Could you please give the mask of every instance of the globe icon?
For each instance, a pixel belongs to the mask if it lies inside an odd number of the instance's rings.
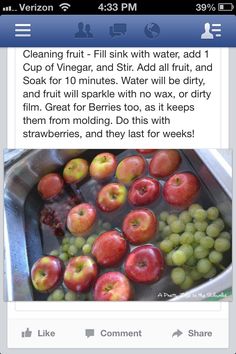
[[[144,31],[145,35],[149,38],[155,38],[159,36],[160,32],[160,27],[155,23],[150,23],[145,26]]]

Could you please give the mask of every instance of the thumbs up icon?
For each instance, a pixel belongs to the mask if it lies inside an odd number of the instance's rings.
[[[21,333],[22,338],[30,338],[32,335],[32,330],[31,332],[29,328],[26,329],[26,330]]]

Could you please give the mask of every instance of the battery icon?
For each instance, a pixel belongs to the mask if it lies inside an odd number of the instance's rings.
[[[219,3],[218,6],[218,11],[233,11],[234,7],[235,6],[231,3]]]

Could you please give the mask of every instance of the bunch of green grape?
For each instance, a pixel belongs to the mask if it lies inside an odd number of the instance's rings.
[[[76,237],[70,234],[71,233],[66,233],[64,238],[62,240],[61,244],[59,248],[51,251],[50,254],[51,255],[59,257],[66,265],[70,258],[81,255],[87,255],[91,254],[93,244],[97,237],[108,230],[111,229],[111,225],[109,223],[105,222],[104,223],[100,222],[99,226],[99,230],[98,233],[90,235],[87,239],[83,237]]]
[[[72,291],[66,289],[66,291],[63,287],[59,287],[56,289],[48,296],[47,301],[84,301],[88,300],[91,301],[93,300],[92,295],[91,293],[81,293],[79,294]]]
[[[231,246],[231,234],[225,230],[225,224],[223,220],[220,216],[219,210],[215,206],[211,207],[206,210],[199,204],[192,204],[187,210],[183,211],[179,214],[170,214],[164,210],[159,217],[159,230],[163,239],[158,245],[165,255],[166,264],[173,267],[171,274],[171,278],[174,284],[178,285],[182,290],[186,290],[192,287],[195,282],[204,279],[209,279],[215,276],[219,270],[223,269],[222,263],[224,253],[230,250]]]
[[[70,236],[69,234],[65,234],[67,235],[63,238],[61,246],[57,249],[54,250],[50,252],[50,255],[56,256],[60,258],[63,262],[67,263],[68,260],[73,257],[81,255],[87,255],[91,253],[92,246],[94,242],[98,235],[94,234],[85,239],[82,237],[78,237]]]

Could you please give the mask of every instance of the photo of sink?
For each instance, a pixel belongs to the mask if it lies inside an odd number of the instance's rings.
[[[5,246],[5,301],[41,301],[50,300],[51,292],[38,291],[33,284],[31,277],[31,271],[35,263],[44,256],[52,256],[60,259],[65,269],[74,257],[86,256],[98,263],[97,278],[101,277],[110,271],[125,275],[129,280],[132,290],[129,300],[138,301],[198,301],[213,298],[232,287],[232,249],[223,246],[229,241],[223,241],[222,260],[216,263],[198,278],[196,270],[209,264],[210,252],[222,249],[221,241],[227,239],[232,231],[232,171],[230,163],[231,151],[225,150],[229,160],[224,159],[221,150],[206,149],[198,150],[183,149],[177,151],[181,159],[168,176],[154,177],[150,162],[157,151],[127,150],[105,150],[115,156],[117,165],[128,157],[137,156],[144,161],[143,171],[130,182],[126,181],[128,168],[121,179],[117,169],[104,180],[99,180],[87,173],[84,179],[73,183],[66,181],[63,171],[69,161],[76,158],[84,159],[89,167],[95,156],[106,151],[100,150],[73,150],[59,149],[45,150],[22,150],[6,151],[5,156],[4,206],[5,226],[4,242]],[[157,221],[155,234],[139,243],[132,242],[124,227],[124,221],[130,212],[140,210],[140,205],[131,204],[130,191],[136,179],[144,177],[154,179],[159,186],[158,194],[144,205],[145,210],[149,209]],[[145,246],[159,251],[164,263],[159,275],[152,281],[148,282],[146,275],[143,282],[135,279],[128,270],[128,259],[138,248]],[[174,192],[169,193],[169,200],[165,194],[167,182],[173,174],[186,174],[186,173],[196,177],[199,182],[200,190],[190,205],[184,206],[174,205],[172,201]],[[119,234],[127,243],[127,252],[119,263],[105,266],[97,258],[102,246],[95,252],[95,246],[103,234],[112,230]],[[96,208],[96,222],[91,232],[79,236],[69,227],[68,216],[71,210],[84,202]],[[99,193],[108,184],[116,184],[120,182],[129,195],[120,208],[108,213],[99,203]],[[55,198],[46,201],[39,192],[39,181],[49,173],[59,174],[64,187],[62,192]],[[73,299],[91,301],[96,300],[95,295],[96,284],[92,283],[86,291],[79,292]],[[223,219],[223,225],[218,234],[214,236],[214,230],[205,231],[216,219]],[[175,260],[187,244],[192,253],[185,261]],[[65,279],[59,285],[58,290],[66,296],[68,289]],[[190,214],[189,207],[200,203],[202,212]],[[179,229],[179,222],[173,227],[172,222],[182,219],[186,215],[191,219],[184,221],[184,227]],[[200,243],[194,235],[198,231],[208,237]],[[211,216],[207,210],[219,210],[219,215]],[[187,224],[193,224],[194,231],[187,230]],[[205,241],[207,245],[204,252],[201,248]],[[178,271],[173,276],[173,269],[183,269]],[[201,219],[202,225],[195,224]],[[183,238],[195,238],[189,241]],[[205,222],[206,227],[200,230]],[[194,282],[190,274],[195,276]],[[201,257],[201,252],[207,253]],[[183,274],[184,280],[179,280]],[[203,259],[208,261],[198,262]]]

